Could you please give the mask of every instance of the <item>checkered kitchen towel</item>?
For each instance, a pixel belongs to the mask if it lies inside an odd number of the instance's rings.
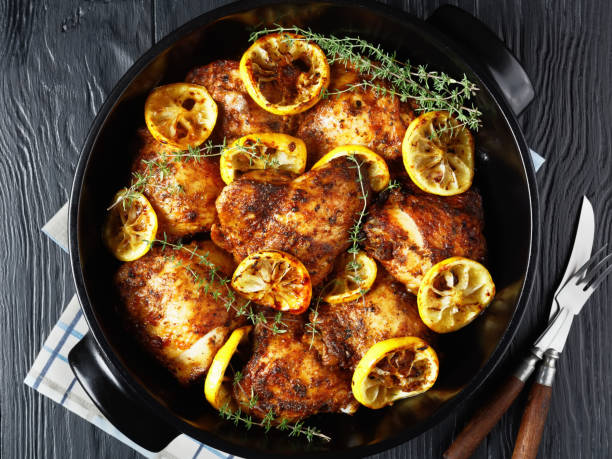
[[[82,417],[147,457],[156,458],[229,458],[227,454],[214,449],[182,434],[159,453],[152,453],[136,445],[115,428],[100,412],[93,404],[76,380],[68,364],[67,355],[72,348],[88,331],[87,325],[83,317],[77,298],[73,297],[69,303],[51,332],[28,374],[24,383]],[[67,221],[68,217],[68,204],[65,204],[55,216],[41,230],[67,252],[68,249]],[[544,162],[544,158],[531,150],[533,162],[537,171]]]

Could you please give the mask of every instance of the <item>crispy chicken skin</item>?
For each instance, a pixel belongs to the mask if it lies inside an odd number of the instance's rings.
[[[232,253],[238,262],[250,254],[261,250],[272,249],[285,251],[297,257],[307,267],[313,286],[319,284],[332,270],[335,258],[349,247],[348,233],[363,205],[357,172],[351,160],[342,156],[319,168],[310,171],[296,178],[288,174],[272,170],[254,171],[248,173],[224,188],[216,203],[219,222],[214,225],[211,234],[213,241],[226,250]]]
[[[486,252],[486,243],[483,233],[483,213],[481,195],[472,189],[462,194],[448,197],[443,197],[425,193],[417,189],[414,185],[407,184],[400,189],[392,191],[386,200],[373,205],[369,210],[369,216],[364,228],[366,237],[365,246],[368,253],[379,261],[396,279],[404,284],[408,290],[416,294],[423,276],[434,264],[453,256],[461,256],[483,262]]]
[[[284,315],[283,321],[288,325],[288,332],[280,334],[274,334],[259,323],[254,330],[254,353],[243,370],[244,379],[238,384],[234,385],[234,396],[241,409],[259,418],[263,418],[269,410],[273,410],[276,418],[294,421],[319,413],[330,412],[354,413],[358,405],[352,394],[351,387],[351,373],[335,366],[325,366],[314,348],[310,346],[310,337],[305,331],[305,316]],[[249,409],[248,402],[252,394],[258,399],[254,408]]]
[[[158,234],[166,233],[171,240],[202,231],[209,231],[216,216],[215,201],[224,185],[220,176],[218,159],[205,158],[198,161],[190,160],[183,162],[168,161],[168,172],[164,174],[160,173],[153,174],[143,192],[155,210],[158,220]],[[139,150],[133,164],[133,172],[146,174],[148,167],[144,161],[160,161],[160,153],[172,154],[177,149],[164,145],[155,140],[146,128],[141,128],[138,133]]]
[[[204,291],[204,286],[198,288],[192,274],[184,267],[187,266],[210,285],[210,272],[204,265],[200,264],[185,251],[175,251],[168,248],[164,252],[158,247],[154,247],[143,257],[133,262],[124,263],[117,272],[115,282],[122,301],[122,314],[128,326],[144,349],[152,355],[174,375],[183,384],[190,383],[205,374],[217,350],[221,347],[231,331],[243,323],[243,318],[237,318],[233,311],[227,311],[222,299],[215,299]],[[193,243],[186,247],[203,255],[208,252],[208,259],[227,275],[231,275],[235,266],[231,256],[209,241],[197,244]],[[216,289],[221,289],[219,282],[215,281],[212,286]]]
[[[378,276],[373,286],[363,297],[347,303],[331,305],[326,303],[321,303],[318,308],[318,317],[314,316],[314,310],[310,314],[310,321],[316,324],[316,328],[320,333],[321,340],[315,340],[314,345],[325,364],[353,370],[359,361],[371,346],[380,341],[396,337],[413,336],[420,337],[434,346],[435,334],[424,325],[419,316],[416,297],[407,291],[402,284],[398,283],[383,269],[379,268]]]
[[[306,143],[310,163],[312,164],[330,150],[340,145],[356,144],[368,147],[386,159],[396,159],[401,157],[401,144],[408,124],[414,116],[408,103],[400,104],[399,98],[388,95],[377,94],[376,90],[368,88],[349,91],[324,99],[303,115],[296,135]],[[343,64],[332,64],[330,91],[346,89],[348,85],[361,82],[363,78],[360,74],[352,70],[347,70]],[[376,83],[385,86],[383,82]]]
[[[239,62],[230,60],[218,60],[204,66],[193,69],[186,77],[187,82],[198,84],[205,86],[218,106],[218,116],[215,128],[213,132],[213,138],[218,142],[225,138],[228,142],[248,134],[270,132],[292,133],[296,118],[285,116],[281,116],[270,113],[258,106],[248,94],[239,73]]]

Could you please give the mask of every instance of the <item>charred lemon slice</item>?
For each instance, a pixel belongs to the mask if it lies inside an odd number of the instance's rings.
[[[115,196],[103,229],[103,238],[106,245],[116,258],[122,261],[133,261],[145,255],[149,250],[156,235],[158,224],[156,213],[145,196],[137,192],[122,189]]]
[[[273,133],[261,133],[248,135],[238,139],[231,144],[221,153],[220,166],[221,177],[226,184],[230,183],[240,174],[250,170],[261,169],[277,169],[298,174],[304,173],[307,157],[306,146],[302,140],[285,134]]]
[[[312,288],[309,273],[301,262],[295,257],[285,252],[269,250],[257,252],[248,256],[239,264],[234,273],[231,284],[234,289],[243,296],[257,303],[277,310],[294,314],[300,314],[308,308],[312,294]]]
[[[390,177],[387,165],[383,158],[368,148],[360,145],[346,145],[335,148],[323,156],[320,160],[316,162],[312,169],[315,169],[336,158],[343,156],[354,156],[363,166],[363,172],[367,171],[371,188],[376,192],[383,190],[389,183]]]
[[[406,131],[402,146],[403,161],[407,172],[414,183],[423,190],[429,193],[445,196],[459,194],[469,189],[472,183],[474,172],[474,141],[469,129],[461,125],[446,111],[426,112],[413,120]]]
[[[320,99],[330,80],[330,70],[326,56],[318,46],[300,35],[285,32],[268,34],[256,40],[243,55],[240,62],[240,75],[249,94],[258,105],[269,112],[280,115],[288,115],[300,113],[315,105]]]
[[[203,143],[210,135],[216,122],[218,111],[216,104],[204,86],[186,83],[175,83],[155,88],[150,94],[145,103],[145,121],[148,128],[153,137],[160,142],[181,149],[186,149],[191,146],[195,147]]]
[[[377,267],[376,262],[363,251],[360,251],[355,254],[346,253],[338,258],[336,262],[336,273],[329,291],[322,299],[328,303],[333,304],[348,302],[354,300],[371,288],[376,278],[377,272]]]
[[[246,340],[250,331],[253,326],[244,326],[233,331],[229,338],[221,348],[217,352],[208,370],[205,381],[204,390],[205,396],[209,403],[216,409],[220,409],[226,404],[231,402],[231,391],[229,385],[229,379],[225,375],[228,366],[240,343]]]
[[[370,409],[379,409],[391,404],[397,400],[417,395],[426,391],[433,386],[438,376],[439,366],[437,354],[425,341],[417,337],[401,337],[378,342],[370,348],[359,362],[353,374],[352,383],[352,392],[357,401]]]
[[[495,286],[487,269],[478,262],[462,257],[452,257],[433,266],[425,275],[419,288],[417,298],[419,314],[424,323],[432,330],[439,333],[446,333],[456,331],[473,321],[489,304],[495,295]]]

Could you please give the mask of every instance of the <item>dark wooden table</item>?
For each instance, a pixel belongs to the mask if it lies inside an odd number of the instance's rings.
[[[79,150],[96,111],[124,71],[155,42],[192,17],[227,2],[212,0],[191,1],[159,0],[2,0],[0,7],[0,235],[1,270],[0,275],[0,443],[0,458],[137,457],[134,451],[21,383],[63,307],[74,293],[67,255],[39,231],[42,225],[67,199]],[[480,392],[481,396],[492,390],[541,330],[547,316],[553,287],[560,277],[570,249],[570,242],[582,194],[587,194],[595,204],[598,226],[596,245],[612,241],[612,146],[612,10],[609,0],[508,0],[461,0],[456,3],[488,24],[519,57],[532,79],[538,96],[520,120],[529,145],[548,159],[538,176],[541,200],[542,245],[537,280],[524,321],[505,361]],[[541,458],[612,458],[612,308],[610,304],[612,281],[599,290],[573,327],[554,388],[552,405],[540,451]],[[477,404],[477,396],[444,421],[420,437],[377,457],[439,457]],[[475,458],[510,457],[525,399],[523,395],[479,448]],[[385,2],[424,18],[446,0],[391,1]]]

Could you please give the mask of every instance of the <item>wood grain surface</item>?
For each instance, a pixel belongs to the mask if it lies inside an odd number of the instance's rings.
[[[23,380],[43,342],[74,291],[67,256],[39,230],[67,199],[78,153],[96,111],[126,68],[155,42],[192,17],[228,2],[207,0],[0,0],[0,234],[0,277],[0,457],[13,458],[127,458],[139,455],[88,423],[25,386]],[[416,439],[375,457],[382,458],[439,458],[485,395],[504,379],[542,329],[547,317],[552,293],[567,260],[581,198],[584,193],[594,202],[598,226],[595,245],[612,242],[612,6],[608,0],[412,0],[385,2],[425,18],[440,4],[453,3],[472,13],[498,34],[522,61],[535,86],[537,97],[520,120],[529,145],[548,159],[538,176],[541,199],[542,243],[537,280],[526,315],[508,356],[476,397],[461,405],[452,416]],[[612,305],[612,282],[607,281],[575,322],[565,351],[560,360],[539,458],[612,458]],[[526,390],[475,453],[475,458],[507,458],[511,455],[526,397]]]

